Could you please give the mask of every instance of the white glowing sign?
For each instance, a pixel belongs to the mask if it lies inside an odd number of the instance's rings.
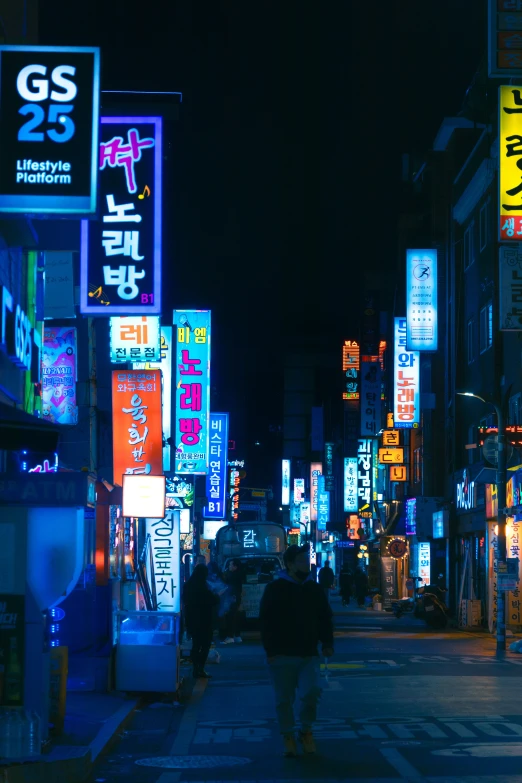
[[[286,459],[282,459],[282,505],[290,505],[290,460]]]

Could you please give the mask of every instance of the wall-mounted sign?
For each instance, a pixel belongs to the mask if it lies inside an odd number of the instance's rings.
[[[283,506],[290,504],[290,460],[286,459],[282,459],[282,499],[281,501]]]
[[[208,473],[209,457],[210,380],[211,311],[207,310],[174,310],[176,345],[177,382],[175,389],[175,424],[173,437],[176,445],[175,458],[175,472],[179,474],[204,474]]]
[[[231,469],[229,479],[230,514],[233,521],[237,521],[239,517],[239,506],[240,484],[241,479],[239,470]]]
[[[406,318],[394,318],[395,337],[394,368],[394,428],[414,428],[419,426],[420,418],[420,384],[419,373],[420,369],[419,352],[406,350]]]
[[[210,412],[210,433],[209,446],[210,452],[209,471],[206,477],[206,495],[208,499],[208,504],[203,510],[203,515],[205,519],[223,520],[226,514],[228,445],[228,438],[229,418],[228,413],[218,413]]]
[[[31,381],[36,383],[40,380],[41,348],[41,339],[40,334],[32,325],[28,316],[14,300],[8,289],[3,286],[0,319],[0,350],[6,353],[12,363],[20,368],[31,372]]]
[[[160,329],[159,316],[118,316],[110,318],[110,361],[114,363],[139,362],[158,362],[160,358]]]
[[[488,0],[488,77],[507,79],[511,77],[522,76],[522,0]]]
[[[179,476],[174,474],[166,477],[166,508],[189,509],[194,505],[195,494],[194,489],[194,479],[189,476]]]
[[[383,446],[388,447],[395,447],[400,446],[400,434],[398,430],[384,430],[382,433],[382,442]]]
[[[388,541],[387,546],[387,551],[390,557],[394,559],[403,559],[406,555],[408,551],[408,543],[406,539],[401,537],[394,537]]]
[[[507,331],[522,331],[522,247],[500,245],[499,250],[499,329]],[[522,227],[520,239],[522,238]]]
[[[367,361],[372,357],[362,357],[361,368],[361,435],[364,437],[377,434],[381,428],[381,369],[379,361]]]
[[[161,246],[162,234],[161,221],[162,199],[162,119],[157,117],[101,117],[101,139],[99,147],[100,195],[101,218],[97,221],[81,221],[81,312],[87,315],[111,315],[157,314],[161,312]]]
[[[397,448],[379,448],[379,464],[404,464],[404,449],[401,447]]]
[[[357,475],[357,458],[348,457],[344,459],[344,512],[357,512],[359,507],[358,502]]]
[[[359,344],[355,341],[349,340],[345,340],[343,345],[342,354],[343,373],[344,377],[343,399],[348,400],[358,400],[360,392],[359,386],[360,358],[360,349]]]
[[[325,464],[324,468],[325,482],[325,487],[327,491],[333,491],[335,484],[334,469],[333,465],[334,457],[334,443],[328,442],[325,445]]]
[[[429,542],[420,542],[417,549],[418,555],[418,576],[422,579],[421,585],[429,585],[431,582],[431,548]]]
[[[294,481],[294,504],[300,504],[304,500],[305,490],[305,482],[304,478],[295,478]]]
[[[322,473],[322,463],[312,461],[310,469],[310,496],[311,518],[312,522],[317,520],[318,506],[318,489],[319,485],[318,480]]]
[[[100,77],[100,52],[99,48],[24,46],[0,46],[0,211],[12,213],[63,214],[93,214],[96,210]]]
[[[121,483],[123,475],[159,475],[163,474],[161,372],[157,370],[140,371],[136,370],[112,371],[113,452],[113,473],[115,482]],[[147,513],[142,516],[153,516]]]
[[[439,510],[441,511],[433,512],[432,516],[433,522],[433,538],[436,539],[449,538],[449,511],[445,510]]]
[[[372,458],[372,440],[368,438],[358,440],[358,454],[357,458],[358,470],[357,476],[358,498],[358,516],[362,518],[372,518],[373,514],[372,509],[373,487]]]
[[[468,511],[476,507],[476,499],[475,482],[472,481],[468,470],[464,469],[462,472],[462,480],[456,483],[456,506],[458,510]]]
[[[517,447],[522,447],[522,426],[518,425],[507,425],[504,429],[506,442]],[[498,436],[498,428],[496,427],[478,427],[478,442],[481,447],[484,445],[486,439],[489,435]]]
[[[75,318],[74,284],[73,255],[72,251],[44,251],[44,319]]]
[[[407,465],[390,465],[390,481],[395,482],[407,482]]]
[[[307,531],[309,531],[310,519],[310,502],[302,502],[299,507],[299,518],[300,524],[306,526]]]
[[[406,522],[405,520],[406,535],[416,535],[416,508],[417,498],[410,498],[406,500]]]
[[[318,497],[317,530],[327,530],[327,525],[330,520],[330,492],[325,489],[325,480],[324,476],[320,476],[318,480]]]
[[[181,587],[179,578],[180,570],[180,510],[167,510],[163,519],[146,518],[146,534],[150,535],[151,550],[154,567],[154,577],[158,611],[179,612]]]
[[[406,267],[407,334],[407,349],[413,351],[436,351],[438,342],[437,337],[438,332],[437,317],[437,251],[433,249],[424,249],[422,250],[407,250]]]
[[[147,517],[161,519],[165,518],[165,477],[156,475],[123,475],[122,510],[123,518],[135,517],[142,518]]]
[[[386,416],[387,416],[387,428],[389,429],[393,429],[394,425],[393,412],[388,412]]]
[[[44,333],[41,374],[42,380],[42,415],[47,421],[55,423],[73,425],[77,423],[78,411],[76,393],[77,371],[77,330],[73,327],[44,327]]]
[[[499,236],[500,240],[507,240],[513,242],[522,241],[522,196],[519,164],[522,158],[522,143],[520,139],[522,128],[522,86],[508,85],[499,86]]]

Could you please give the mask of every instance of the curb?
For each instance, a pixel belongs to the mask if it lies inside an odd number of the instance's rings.
[[[124,705],[103,724],[98,733],[89,745],[83,746],[56,746],[46,758],[39,761],[16,764],[0,767],[0,783],[42,783],[45,779],[45,783],[81,783],[86,780],[91,773],[97,759],[103,753],[115,736],[130,719],[140,703],[140,699],[135,699]]]

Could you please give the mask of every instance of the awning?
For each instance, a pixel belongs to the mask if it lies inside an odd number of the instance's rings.
[[[5,403],[0,403],[0,450],[17,451],[23,450],[41,452],[55,452],[59,441],[60,429],[58,425],[52,424]]]

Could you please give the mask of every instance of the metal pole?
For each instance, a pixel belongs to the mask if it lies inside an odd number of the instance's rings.
[[[498,539],[498,557],[497,564],[506,563],[506,519],[505,515],[506,499],[507,467],[506,441],[504,420],[502,404],[498,406],[494,404],[497,416],[498,432],[498,457],[496,481],[497,485],[498,508],[497,513]],[[506,648],[505,596],[505,594],[497,585],[497,614],[496,651],[497,657],[504,657]]]

